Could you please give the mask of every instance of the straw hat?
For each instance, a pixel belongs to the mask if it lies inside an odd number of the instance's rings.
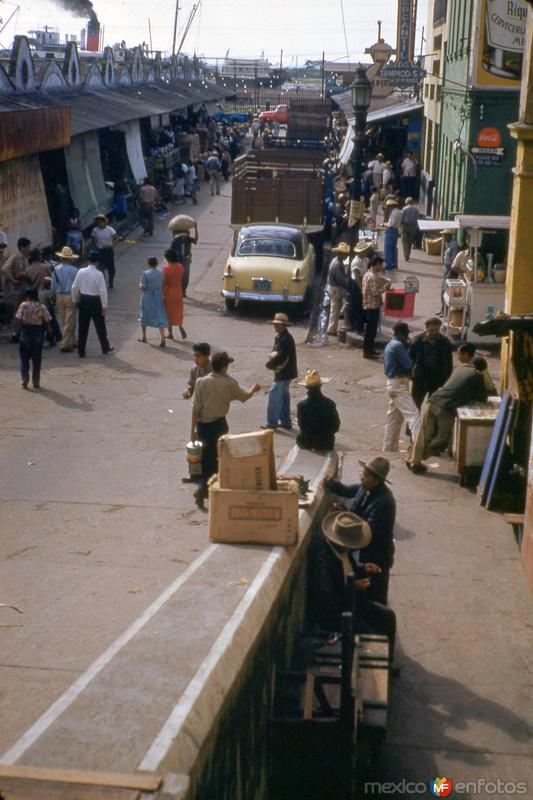
[[[74,260],[78,258],[78,256],[69,246],[64,246],[61,251],[54,254],[63,260]]]
[[[337,253],[345,255],[349,255],[350,249],[349,245],[345,242],[341,242],[334,248],[332,248],[331,252]]]
[[[455,233],[455,231],[454,230],[450,228],[447,228],[440,231],[441,236],[442,235],[454,235]]]
[[[351,512],[345,511],[337,511],[326,515],[322,522],[322,531],[325,537],[334,545],[350,550],[358,550],[367,546],[370,542],[372,538],[372,533],[369,524],[357,515]]]
[[[307,370],[305,377],[303,381],[298,382],[298,385],[308,387],[313,387],[320,386],[326,383],[329,383],[331,379],[326,377],[321,377],[317,370],[311,369],[313,370]]]
[[[372,248],[372,242],[367,240],[360,240],[356,245],[354,249],[354,254],[359,255],[366,252]]]
[[[385,482],[390,483],[387,479],[387,476],[390,470],[390,462],[386,458],[377,456],[366,463],[364,460],[359,460],[359,463],[375,477]]]
[[[96,215],[95,219],[98,221],[104,221],[107,223],[109,222],[108,218],[105,214],[101,213],[100,213]]]
[[[269,324],[282,324],[288,327],[291,324],[288,317],[286,313],[276,313],[273,319],[269,321]]]
[[[400,205],[399,204],[398,200],[391,198],[390,198],[386,201],[385,206],[387,207],[396,206]]]

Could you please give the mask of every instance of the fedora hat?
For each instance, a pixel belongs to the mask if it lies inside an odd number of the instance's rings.
[[[55,253],[55,255],[64,260],[73,260],[79,257],[70,247],[64,246],[61,251]]]
[[[386,479],[390,469],[390,462],[386,458],[378,456],[368,461],[359,460],[360,464],[373,475],[384,482],[391,483]]]
[[[372,536],[370,525],[360,517],[354,513],[343,510],[330,513],[323,518],[322,525],[322,531],[325,537],[334,545],[350,550],[358,550],[364,548],[370,543]]]
[[[288,327],[291,324],[286,313],[279,312],[275,314],[273,319],[269,321],[269,324],[282,324]]]
[[[367,240],[360,240],[356,245],[354,249],[354,255],[358,255],[368,251],[368,250],[372,248],[372,242]]]
[[[331,378],[321,377],[319,372],[314,369],[305,371],[307,372],[303,381],[298,382],[298,385],[308,387],[321,386],[322,384],[329,383],[330,379]]]
[[[337,246],[331,249],[331,252],[347,255],[350,251],[350,247],[348,243],[344,242],[340,242]]]

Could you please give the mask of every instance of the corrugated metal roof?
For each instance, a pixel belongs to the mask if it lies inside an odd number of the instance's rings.
[[[5,111],[28,110],[33,108],[54,107],[67,107],[71,108],[72,136],[105,127],[140,118],[183,109],[192,104],[214,101],[232,95],[231,91],[214,84],[203,85],[196,82],[174,81],[167,84],[149,83],[97,90],[86,88],[50,92],[16,93],[0,95],[0,112]]]

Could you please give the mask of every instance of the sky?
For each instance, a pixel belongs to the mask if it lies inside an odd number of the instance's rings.
[[[282,48],[284,66],[303,65],[307,59],[320,59],[324,50],[328,60],[347,61],[346,39],[351,61],[369,59],[364,54],[364,48],[377,41],[377,20],[383,20],[382,35],[389,44],[395,47],[397,4],[395,0],[311,0],[201,0],[201,4],[184,45],[183,52],[205,56],[210,61],[223,58],[229,48],[230,57],[258,57],[262,51],[273,64],[278,65]],[[167,51],[171,49],[174,17],[175,0],[93,0],[93,6],[105,30],[105,45],[125,39],[129,47],[144,41],[149,42],[148,17],[151,22],[153,48]],[[0,30],[17,5],[21,8],[0,36],[0,45],[11,46],[13,36],[46,24],[58,27],[62,34],[79,34],[84,20],[62,10],[60,0],[0,0]],[[426,24],[427,0],[419,0],[416,51],[420,53],[421,29]],[[184,24],[193,6],[193,0],[180,0],[178,28]],[[343,10],[346,33],[345,38],[343,22]]]

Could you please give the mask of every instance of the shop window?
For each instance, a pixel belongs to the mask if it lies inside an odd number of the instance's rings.
[[[435,90],[435,86],[436,85],[432,84],[430,86],[430,92],[429,96],[430,100],[433,100],[434,98]]]

